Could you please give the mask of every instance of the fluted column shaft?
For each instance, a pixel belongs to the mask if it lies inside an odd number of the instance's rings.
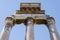
[[[12,18],[7,18],[5,21],[5,26],[2,31],[0,35],[0,40],[9,40],[9,36],[13,25],[13,20],[10,19]]]
[[[26,40],[34,40],[34,28],[33,19],[29,19],[27,20],[26,29]]]
[[[52,19],[48,19],[47,22],[47,26],[50,34],[51,40],[60,40],[59,37],[57,30],[56,32],[55,24],[55,20],[51,18]]]

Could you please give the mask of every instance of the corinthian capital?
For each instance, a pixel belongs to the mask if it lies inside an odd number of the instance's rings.
[[[47,17],[47,25],[50,25],[53,24],[51,25],[55,24],[55,21],[53,17],[49,17],[48,19]]]
[[[14,21],[12,17],[7,17],[5,20],[5,27],[9,27],[8,28],[13,26],[14,25],[13,21]]]

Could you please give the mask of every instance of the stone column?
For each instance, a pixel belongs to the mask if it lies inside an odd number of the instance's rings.
[[[25,26],[26,24],[26,40],[34,40],[34,26],[33,19],[32,18],[28,18],[26,21]]]
[[[55,22],[54,18],[50,17],[52,18],[47,19],[47,26],[50,34],[51,40],[60,40],[59,37],[57,30],[56,32]]]
[[[13,21],[11,17],[7,17],[5,20],[5,26],[2,31],[0,35],[0,40],[9,40],[9,36],[13,25]]]

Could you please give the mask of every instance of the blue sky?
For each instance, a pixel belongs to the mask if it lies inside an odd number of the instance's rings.
[[[22,2],[26,2],[31,3],[29,2],[33,3],[31,2],[41,3],[41,9],[43,10],[44,8],[46,15],[49,15],[55,18],[56,23],[56,27],[57,31],[59,34],[60,36],[60,21],[59,23],[60,19],[59,20],[60,16],[60,0],[0,0],[0,32],[1,32],[4,26],[4,21],[6,17],[11,15],[15,14],[15,11],[19,9],[21,1]],[[25,30],[26,28],[23,23],[18,25],[17,24],[14,26],[11,32],[9,40],[25,40]],[[46,26],[44,25],[34,25],[35,35],[35,40],[50,40],[50,37],[49,32]]]

